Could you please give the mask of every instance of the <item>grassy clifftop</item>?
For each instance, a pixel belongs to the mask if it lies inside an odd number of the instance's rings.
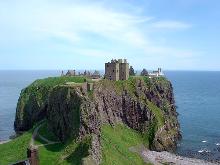
[[[16,112],[15,121],[14,125],[17,132],[22,131],[26,131],[30,129],[37,122],[45,118],[46,113],[45,113],[47,106],[48,99],[50,92],[54,87],[58,85],[62,85],[69,82],[76,83],[82,83],[85,81],[92,81],[82,76],[70,77],[64,76],[62,77],[51,77],[44,79],[40,79],[35,81],[26,88],[22,90],[18,101],[17,106]]]

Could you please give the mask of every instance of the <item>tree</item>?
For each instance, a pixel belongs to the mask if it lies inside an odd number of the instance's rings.
[[[134,70],[132,66],[130,66],[129,73],[130,76],[135,76],[135,74]]]
[[[141,76],[148,76],[148,71],[144,68],[141,73]]]

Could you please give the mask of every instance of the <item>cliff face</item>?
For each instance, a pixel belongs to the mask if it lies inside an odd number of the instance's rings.
[[[16,113],[15,119],[14,126],[16,132],[25,131],[29,130],[35,123],[45,118],[46,114],[47,104],[48,98],[48,94],[49,89],[43,86],[42,87],[36,86],[35,88],[34,82],[32,85],[28,87],[21,91],[20,97],[17,104]]]
[[[161,151],[165,150],[174,151],[176,147],[176,142],[181,136],[179,130],[179,124],[178,122],[172,86],[170,82],[164,78],[159,78],[151,79],[140,77],[136,77],[125,81],[120,81],[116,82],[107,80],[102,80],[98,82],[94,83],[94,88],[92,91],[88,91],[84,85],[77,84],[59,85],[51,89],[44,104],[36,104],[37,100],[34,96],[29,98],[27,104],[23,105],[23,98],[21,97],[18,104],[15,125],[16,130],[24,130],[24,127],[29,128],[31,124],[27,125],[22,123],[29,123],[32,118],[37,116],[37,120],[41,120],[45,114],[50,128],[59,138],[61,141],[65,141],[70,138],[74,138],[81,140],[89,135],[92,140],[90,154],[94,161],[99,164],[101,160],[101,127],[105,124],[109,124],[113,126],[117,124],[122,123],[146,136],[149,142],[149,147],[154,150]],[[32,113],[28,114],[32,117],[28,117],[29,120],[27,122],[25,117],[20,113],[31,109]]]
[[[16,114],[15,118],[14,127],[16,132],[25,131],[29,130],[36,122],[40,121],[45,118],[48,104],[48,101],[49,95],[53,88],[57,85],[63,84],[67,82],[72,82],[83,83],[85,78],[83,77],[49,77],[51,78],[41,79],[37,80],[30,85],[26,88],[22,90],[17,104]]]

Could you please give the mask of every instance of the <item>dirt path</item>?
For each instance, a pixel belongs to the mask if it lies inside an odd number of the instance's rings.
[[[32,146],[36,148],[42,146],[50,145],[59,143],[61,142],[51,141],[48,139],[39,134],[39,130],[43,124],[41,124],[35,128],[33,133],[32,136],[30,143],[30,146]],[[36,145],[34,144],[34,140],[35,141],[37,136],[42,140],[46,142],[46,144]]]

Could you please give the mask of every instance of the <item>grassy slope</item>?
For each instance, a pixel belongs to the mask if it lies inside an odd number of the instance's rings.
[[[57,164],[66,165],[72,164],[70,165],[78,165],[84,157],[88,156],[88,151],[90,144],[90,139],[88,138],[80,142],[76,142],[75,140],[67,142],[66,144],[58,143],[60,144],[54,144],[46,146],[43,146],[39,147],[40,164],[43,165],[53,165]],[[47,130],[47,125],[46,123],[40,128],[39,133],[46,138],[52,141],[56,141],[58,140],[54,135],[53,133],[49,132],[48,128]],[[45,144],[44,143],[44,142],[38,140],[37,143]]]
[[[75,141],[70,142],[67,144],[56,144],[45,146],[40,147],[39,149],[40,165],[71,165],[77,165],[81,164],[81,161],[83,158],[88,156],[88,151],[90,144],[90,143],[89,139],[87,139],[80,143],[76,143]]]
[[[26,154],[27,148],[29,144],[32,135],[32,131],[29,131],[27,132],[21,136],[7,143],[3,144],[0,145],[0,165],[7,165],[19,161],[17,160],[22,160],[26,159]]]
[[[141,165],[145,164],[139,155],[128,150],[130,147],[139,145],[140,144],[144,144],[148,147],[148,140],[144,139],[142,135],[135,131],[123,125],[118,125],[114,128],[108,125],[102,127],[102,149],[103,158],[102,165],[119,165],[130,164]],[[90,141],[87,139],[81,143],[77,143],[73,141],[66,145],[60,144],[56,144],[48,146],[40,147],[39,152],[40,150],[40,163],[43,165],[54,165],[52,164],[70,165],[68,164],[76,165],[80,164],[81,160],[87,156],[88,156],[88,150]],[[52,137],[51,133],[48,133],[46,127],[42,127],[39,132],[46,137]]]
[[[90,138],[86,138],[81,142],[76,142],[75,140],[67,142],[66,144],[59,143],[45,146],[40,146],[39,149],[40,165],[71,165],[79,165],[81,161],[84,157],[88,156],[88,149],[90,146]],[[0,145],[0,165],[7,165],[27,158],[26,152],[32,135],[33,129],[24,134],[8,143],[7,143]],[[46,124],[44,124],[40,129],[39,131],[41,135],[47,138],[52,141],[57,140],[53,133],[49,132],[46,126]],[[46,143],[38,138],[35,142],[35,144],[39,145],[40,144],[44,144]]]
[[[102,127],[102,146],[103,158],[102,165],[117,165],[132,164],[141,165],[145,164],[139,155],[128,150],[130,147],[145,143],[146,147],[148,144],[147,140],[144,143],[144,138],[140,134],[133,130],[123,125],[118,125],[114,128],[107,125]],[[66,144],[62,144],[62,143],[39,147],[39,151],[40,163],[42,165],[76,165],[80,164],[82,159],[88,156],[88,150],[90,146],[90,138],[86,138],[82,143],[77,143],[74,141],[69,142]],[[26,159],[26,149],[28,145],[31,138],[31,130],[21,136],[6,144],[0,145],[0,164],[5,165],[21,160]],[[46,137],[51,140],[56,140],[53,134],[48,131],[46,125],[43,125],[39,131],[42,136]],[[45,142],[38,140],[34,142],[37,144],[44,144]]]
[[[145,164],[141,157],[136,153],[131,152],[129,149],[130,147],[135,146],[142,144],[144,144],[148,147],[148,141],[144,141],[144,139],[141,134],[123,125],[118,125],[114,127],[111,127],[110,125],[106,125],[102,127],[102,136],[101,134],[102,142],[101,140],[102,146],[102,150],[103,158],[102,165],[135,165],[141,165]]]

